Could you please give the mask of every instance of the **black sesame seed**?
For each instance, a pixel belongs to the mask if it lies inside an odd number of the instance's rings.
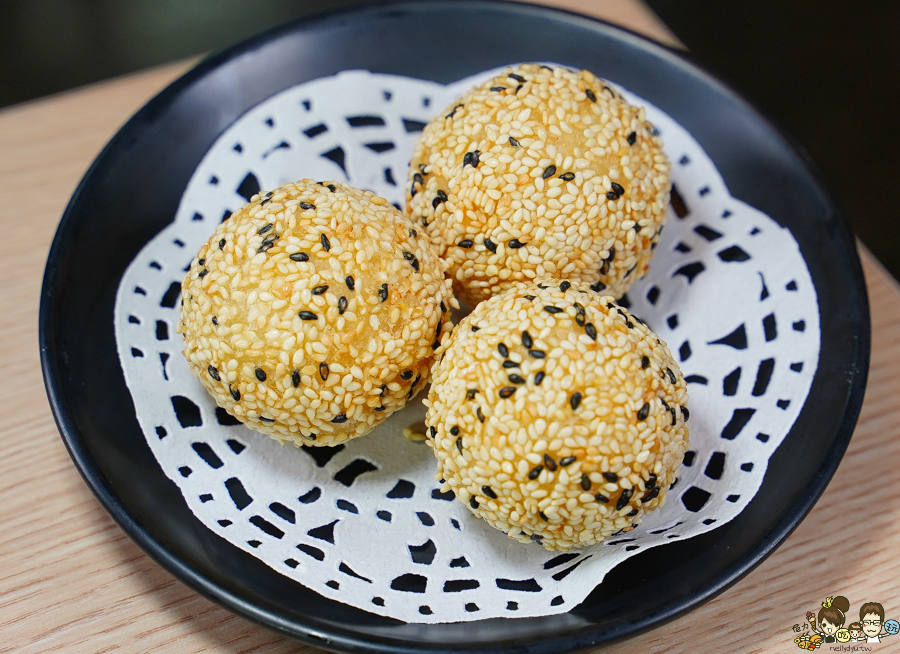
[[[629,145],[634,145],[636,141],[637,137],[636,131],[635,133],[634,131],[627,135],[627,141]]]
[[[216,316],[213,316],[211,320],[213,325],[217,325],[216,326],[219,324]]]
[[[378,292],[379,297],[382,302],[385,302],[388,298],[388,285],[385,283],[381,285],[381,286]]]
[[[508,243],[508,247],[512,249],[517,249],[521,248],[525,246],[526,245],[517,239],[511,239]]]
[[[544,454],[543,460],[544,462],[544,466],[551,472],[557,471],[557,462],[548,454]]]
[[[412,378],[412,374],[413,374],[411,370],[404,370],[400,375],[401,379],[406,380],[408,380]]]
[[[624,194],[625,190],[621,185],[615,182],[611,182],[611,187],[613,191],[619,195],[620,195]]]
[[[632,517],[636,516],[639,512],[639,510],[638,509],[634,509],[628,513],[627,516]]]
[[[540,386],[545,376],[545,375],[544,371],[539,371],[535,376],[534,382],[536,386]]]
[[[523,298],[529,301],[534,301],[532,300],[536,299],[536,296],[532,295],[527,295]]]
[[[343,315],[348,307],[348,301],[345,296],[341,296],[338,301],[338,307],[339,315]]]
[[[458,105],[454,106],[451,112],[444,117],[447,118],[452,118],[455,114],[457,110],[458,109],[463,107],[465,105],[461,104],[456,104]]]
[[[258,235],[262,235],[268,232],[272,229],[273,229],[274,225],[273,223],[268,223],[259,229],[257,232]]]
[[[446,192],[440,189],[436,192],[436,194],[437,198],[442,202],[446,202],[448,199]]]
[[[545,521],[549,521],[548,517],[541,511],[539,511],[538,514],[541,519]]]
[[[571,181],[575,179],[575,174],[572,172],[567,172],[560,175],[560,179],[564,181]]]
[[[625,326],[630,329],[633,329],[634,327],[634,323],[631,321],[627,319],[625,321]]]
[[[275,421],[274,419],[262,416],[260,416],[259,419],[260,421],[268,423],[274,423]]]
[[[526,380],[520,376],[516,374],[509,374],[508,377],[509,381],[516,384],[522,384],[526,383]]]
[[[477,326],[473,326],[472,325],[471,330],[473,333],[479,331],[480,329],[481,328]]]
[[[336,424],[340,424],[346,422],[348,418],[347,418],[346,414],[341,413],[333,418],[332,418],[331,422]]]
[[[289,255],[290,259],[296,262],[305,262],[310,260],[308,254],[301,252],[295,253]]]
[[[402,254],[403,258],[407,260],[408,261],[412,261],[417,257],[411,253],[405,250]]]
[[[266,381],[267,377],[267,375],[265,371],[258,367],[256,367],[254,372],[257,379],[262,382]]]
[[[612,483],[616,483],[619,478],[617,474],[612,472],[605,472],[601,474],[608,482]]]
[[[638,410],[637,416],[638,420],[642,421],[646,420],[649,414],[650,408],[650,404],[645,402],[639,411]]]
[[[523,345],[527,348],[531,348],[533,344],[532,338],[527,331],[523,331],[521,339]]]
[[[430,436],[433,438],[437,435],[437,431],[435,427],[434,426],[430,426],[429,429]]]
[[[592,483],[588,474],[582,474],[580,484],[583,490],[588,491],[591,489]]]
[[[596,329],[592,323],[587,323],[585,326],[585,331],[589,338],[596,341],[597,337],[597,333]]]
[[[312,203],[306,202],[300,202],[299,205],[300,208],[306,210],[315,209],[316,207]]]
[[[595,292],[600,292],[606,289],[607,288],[606,284],[603,283],[598,281],[590,286],[590,289]]]
[[[303,320],[317,320],[318,315],[310,311],[299,311],[298,316]]]
[[[487,249],[493,253],[496,253],[497,249],[497,245],[489,238],[485,238],[483,243]]]
[[[610,191],[606,193],[606,196],[608,200],[614,201],[618,200],[620,196],[614,192]]]
[[[432,344],[432,349],[435,350],[439,347],[440,347],[440,341],[437,339],[435,339]]]
[[[382,406],[375,407],[374,411],[381,412],[387,409],[386,408],[384,405],[380,405]]]
[[[208,270],[204,268],[198,274],[198,278],[202,278],[206,275],[207,275],[209,271]]]
[[[658,478],[656,474],[652,473],[648,477],[646,484],[647,489],[653,488],[657,486]]]
[[[671,383],[674,384],[676,383],[676,378],[674,374],[670,368],[666,368],[666,372],[668,376]]]
[[[518,140],[511,136],[509,138],[509,144],[517,148],[520,144]]]
[[[388,394],[389,390],[386,384],[382,384],[381,387],[379,396],[383,398],[384,397]]]
[[[465,239],[457,243],[458,247],[466,249],[473,247],[474,243],[471,239]]]
[[[672,425],[675,425],[677,421],[676,414],[674,407],[673,407],[669,409],[672,417]]]
[[[211,377],[217,381],[221,381],[218,369],[212,365],[208,365],[208,372]]]
[[[687,407],[681,407],[683,417],[684,421],[688,421],[690,413]]]
[[[509,351],[507,347],[504,343],[499,343],[497,347],[498,351],[504,358],[508,357],[509,353]]]
[[[294,370],[291,375],[291,379],[293,387],[296,388],[299,386],[301,379],[300,374],[298,370]]]
[[[618,511],[622,509],[627,506],[634,491],[633,487],[623,491],[620,496],[616,504],[616,510]]]
[[[557,169],[555,165],[551,164],[545,168],[542,174],[542,178],[546,180],[551,177],[555,174]]]
[[[480,162],[480,154],[481,154],[479,150],[473,150],[475,151],[469,152],[464,155],[463,166],[470,165],[477,168]]]
[[[568,281],[564,281],[560,283],[559,288],[561,292],[564,292],[571,288],[571,283]]]
[[[563,467],[567,467],[567,466],[572,464],[573,463],[577,460],[575,456],[569,456],[560,460],[559,465]]]
[[[355,290],[355,281],[353,276],[349,275],[345,277],[345,283],[349,290],[351,291]]]
[[[596,501],[600,502],[605,504],[609,502],[609,498],[606,496],[602,494],[596,494],[594,497]]]
[[[225,240],[224,238],[219,241],[219,248],[220,250],[223,249],[223,248],[226,243],[226,238]]]
[[[497,499],[497,495],[496,494],[490,486],[484,485],[486,486],[482,486],[482,490],[486,496],[492,499]]]
[[[414,182],[410,187],[410,195],[411,197],[415,197],[417,195],[418,191],[416,187]]]
[[[662,404],[667,411],[671,409],[670,408],[666,401],[662,398],[660,398],[660,400]]]
[[[476,408],[476,415],[481,423],[485,422],[484,421],[484,416],[481,408],[480,406]]]
[[[582,393],[576,392],[571,396],[570,400],[570,404],[573,410],[577,410],[581,402],[582,398]]]
[[[508,77],[513,79],[518,82],[523,83],[526,81],[525,78],[517,74],[513,73],[508,73]]]
[[[543,465],[538,465],[531,470],[528,475],[529,480],[533,480],[537,478],[543,470]]]
[[[490,91],[495,92],[500,92],[506,90],[507,87],[501,86],[493,86],[495,87],[490,87]]]
[[[314,287],[312,290],[312,294],[315,295],[321,295],[325,293],[329,287],[327,286],[329,285],[319,285],[321,286]]]
[[[514,94],[516,94],[523,88],[523,84],[518,84],[514,92]]]
[[[650,361],[649,357],[645,356],[642,356],[641,363],[642,369],[646,369],[650,366]]]
[[[479,508],[479,504],[476,498],[474,496],[472,497],[471,497],[469,502],[470,506],[474,509],[478,509]]]
[[[558,314],[563,312],[563,309],[554,306],[548,305],[543,307],[544,310],[551,314]]]
[[[442,200],[438,197],[435,197],[432,201],[432,205],[433,209],[436,209],[439,204],[441,204]]]
[[[660,487],[653,487],[646,492],[642,497],[640,501],[643,503],[646,503],[653,500],[659,495],[660,491]]]
[[[612,89],[605,85],[604,84],[603,89],[609,93],[612,98],[616,98],[617,97],[615,93]]]
[[[262,253],[266,252],[273,247],[277,239],[277,235],[274,235],[274,238],[263,241],[261,245],[257,248],[257,253]]]
[[[503,362],[502,367],[507,369],[512,368],[519,368],[520,364],[514,361],[510,360],[507,360]]]
[[[466,394],[466,399],[468,400],[472,400],[479,391],[478,389],[467,389]]]
[[[576,315],[575,319],[578,326],[583,327],[585,326],[586,315],[585,310],[581,307],[576,307]]]
[[[499,397],[505,399],[510,397],[514,394],[517,389],[514,387],[509,386],[502,388],[499,392]]]
[[[587,98],[591,100],[592,102],[596,102],[597,100],[595,93],[590,89],[586,89],[585,91]]]
[[[450,428],[450,434],[454,436],[456,436],[459,434],[460,430],[458,426],[454,425],[454,426]]]
[[[323,232],[320,236],[320,241],[323,248],[326,252],[330,251],[331,244],[327,236]]]
[[[234,388],[230,385],[229,386],[229,391],[234,401],[240,401],[241,397],[239,390]]]
[[[323,381],[327,381],[330,371],[328,364],[323,362],[319,364],[319,372],[320,376]]]

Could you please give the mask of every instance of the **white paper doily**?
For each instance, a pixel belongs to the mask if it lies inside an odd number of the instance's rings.
[[[119,356],[142,430],[163,471],[179,486],[190,509],[209,529],[283,574],[329,598],[407,622],[435,623],[499,617],[526,617],[566,612],[581,602],[616,564],[645,549],[700,534],[732,520],[757,493],[770,457],[791,428],[808,394],[819,355],[819,315],[815,288],[792,234],[757,210],[731,197],[710,159],[687,131],[658,109],[626,92],[632,102],[646,106],[648,119],[659,129],[673,165],[673,210],[647,277],[637,283],[623,300],[667,342],[688,380],[692,448],[665,506],[632,531],[585,550],[562,554],[515,542],[474,517],[463,504],[437,490],[435,458],[425,444],[406,441],[401,430],[425,416],[418,399],[370,435],[335,448],[287,448],[240,425],[217,406],[188,370],[177,333],[180,282],[189,263],[219,222],[258,191],[300,178],[347,180],[402,205],[408,158],[424,123],[487,73],[449,85],[355,70],[305,83],[273,96],[245,114],[220,136],[190,179],[173,223],[146,245],[124,274],[116,299],[115,326]]]

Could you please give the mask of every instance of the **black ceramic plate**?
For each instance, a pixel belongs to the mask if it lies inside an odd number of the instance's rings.
[[[40,315],[40,345],[47,390],[62,436],[86,482],[120,526],[154,559],[194,589],[235,612],[308,643],[341,651],[449,652],[551,652],[577,650],[642,632],[709,600],[754,568],[788,536],[820,496],[844,453],[861,407],[869,357],[869,321],[865,287],[851,232],[805,157],[743,100],[678,53],[633,34],[592,19],[534,6],[455,1],[390,5],[337,14],[286,26],[208,59],[157,96],[118,133],[94,163],[70,201],[53,243],[45,274]],[[161,471],[141,434],[117,358],[113,330],[113,303],[121,275],[138,251],[171,220],[192,172],[218,136],[244,112],[275,93],[302,82],[354,68],[447,82],[515,61],[552,61],[592,70],[654,103],[687,128],[711,156],[733,195],[788,227],[799,244],[815,285],[821,313],[821,356],[807,403],[789,435],[771,459],[763,485],[750,505],[730,523],[690,540],[651,549],[617,566],[580,606],[566,614],[524,620],[496,619],[461,624],[411,625],[371,614],[324,598],[281,575],[206,529],[188,510],[177,487]]]

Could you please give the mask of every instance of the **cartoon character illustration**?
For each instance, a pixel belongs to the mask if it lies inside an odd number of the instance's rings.
[[[822,638],[825,643],[833,643],[837,642],[835,635],[837,631],[843,627],[845,622],[845,613],[850,609],[849,600],[841,595],[834,597],[827,597],[818,613],[818,628],[813,624],[813,630]],[[882,625],[879,621],[879,630]]]
[[[883,637],[894,635],[900,630],[900,625],[894,620],[889,620],[890,629],[884,619],[884,608],[880,603],[874,602],[868,602],[861,606],[859,612],[863,635],[865,635],[867,643],[879,643]]]
[[[858,642],[864,640],[862,637],[862,627],[861,623],[857,622],[852,622],[848,627],[850,639],[853,642]]]

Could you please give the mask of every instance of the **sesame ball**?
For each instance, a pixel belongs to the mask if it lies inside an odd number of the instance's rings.
[[[282,442],[311,445],[334,445],[365,434],[401,407],[426,385],[435,350],[449,324],[447,310],[456,304],[441,261],[430,244],[399,211],[382,198],[343,184],[303,180],[255,197],[220,225],[196,256],[183,283],[180,331],[184,336],[184,353],[192,370],[219,405],[243,423]]]
[[[667,347],[642,322],[608,297],[589,290],[588,284],[555,281],[555,285],[520,283],[478,305],[454,330],[439,352],[440,360],[434,365],[426,419],[429,441],[438,459],[437,478],[477,515],[518,541],[536,540],[552,551],[592,545],[641,522],[642,516],[662,506],[688,446],[688,417],[686,384]]]
[[[670,189],[669,165],[654,127],[646,121],[644,109],[632,106],[602,80],[588,72],[530,64],[515,67],[467,92],[427,125],[413,152],[407,189],[407,207],[414,221],[423,226],[449,263],[456,293],[472,306],[518,282],[556,277],[586,282],[596,291],[619,297],[646,272],[665,220]]]

